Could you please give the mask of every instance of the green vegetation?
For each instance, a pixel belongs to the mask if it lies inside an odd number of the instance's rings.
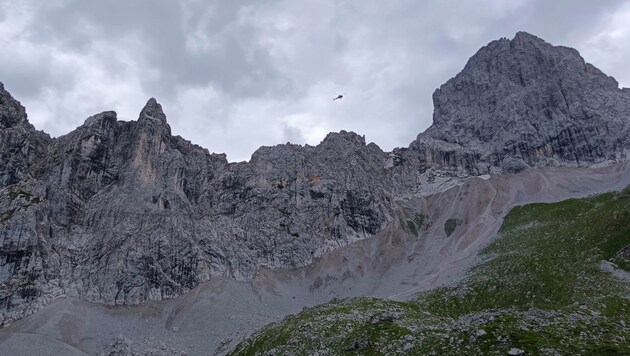
[[[407,220],[407,225],[409,232],[410,232],[418,237],[419,233],[423,227],[426,216],[422,214],[416,214],[413,220]]]
[[[455,230],[459,222],[457,219],[451,219],[453,218],[445,220],[444,229],[447,237],[450,237]]]
[[[465,281],[455,286],[440,288],[420,294],[414,302],[399,302],[369,298],[358,298],[332,302],[306,310],[279,323],[267,326],[233,351],[237,355],[253,355],[273,350],[279,355],[290,354],[307,355],[322,350],[332,354],[365,354],[369,355],[422,354],[454,355],[465,354],[506,354],[512,348],[522,349],[529,355],[630,355],[630,282],[602,269],[602,261],[615,262],[618,274],[627,273],[630,247],[630,188],[618,193],[609,193],[590,198],[550,204],[533,204],[514,208],[507,216],[497,238],[480,252],[484,260],[471,270]]]
[[[419,318],[423,316],[413,303],[386,301],[374,298],[355,298],[353,299],[337,300],[326,304],[306,309],[297,315],[289,316],[280,323],[271,324],[248,342],[240,345],[233,353],[240,355],[254,355],[263,350],[281,350],[281,354],[286,353],[302,354],[307,355],[318,349],[321,340],[314,339],[313,335],[317,335],[331,345],[330,349],[336,353],[342,353],[359,347],[362,354],[378,354],[378,345],[392,343],[400,343],[404,336],[411,334],[407,327],[398,324],[401,315],[407,315]],[[432,318],[425,315],[428,320]]]

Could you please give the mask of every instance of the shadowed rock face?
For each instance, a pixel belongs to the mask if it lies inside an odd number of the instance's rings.
[[[492,42],[475,54],[459,74],[435,91],[433,98],[435,108],[433,125],[410,145],[428,163],[476,174],[502,170],[515,171],[528,167],[551,164],[587,165],[608,160],[625,159],[630,117],[630,96],[618,87],[618,83],[584,60],[575,49],[553,46],[530,34],[519,32],[513,40],[503,39]]]
[[[626,158],[630,94],[617,88],[616,82],[582,60],[576,50],[550,45],[533,36],[520,32],[513,41],[498,40],[481,49],[458,75],[435,92],[434,124],[407,148],[388,153],[353,132],[330,133],[318,146],[281,145],[257,149],[249,162],[228,163],[224,154],[214,154],[172,134],[164,113],[155,99],[150,99],[135,122],[118,121],[114,112],[105,112],[88,118],[82,126],[65,136],[53,139],[29,125],[24,108],[0,87],[0,325],[33,312],[58,297],[68,295],[106,304],[131,304],[174,297],[217,275],[248,281],[259,268],[290,268],[310,264],[313,258],[357,240],[373,236],[393,221],[398,199],[422,192],[439,177],[519,170],[528,165],[562,164],[581,165]]]

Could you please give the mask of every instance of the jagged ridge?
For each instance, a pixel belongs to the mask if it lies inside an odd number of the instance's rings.
[[[249,162],[228,163],[224,154],[214,154],[172,134],[161,107],[154,98],[149,100],[136,122],[117,121],[115,112],[105,112],[88,118],[82,126],[62,137],[52,138],[29,125],[24,108],[2,88],[0,95],[0,287],[1,324],[14,320],[65,294],[96,302],[126,304],[176,296],[215,275],[247,280],[260,267],[281,268],[300,266],[333,249],[373,235],[392,222],[397,198],[419,193],[440,177],[522,169],[527,165],[562,164],[587,164],[626,157],[630,94],[617,88],[616,82],[584,62],[575,50],[550,45],[533,36],[521,32],[512,40],[494,41],[473,56],[462,72],[435,92],[434,124],[407,148],[387,153],[353,132],[330,133],[318,146],[281,145],[257,149]]]

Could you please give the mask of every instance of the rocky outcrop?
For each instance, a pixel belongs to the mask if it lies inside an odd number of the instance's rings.
[[[115,112],[105,112],[88,118],[82,126],[65,136],[44,141],[24,157],[11,155],[6,175],[14,174],[1,194],[0,257],[0,299],[5,323],[21,316],[62,295],[78,296],[90,301],[112,304],[127,304],[176,296],[213,276],[225,276],[246,280],[260,267],[279,268],[302,266],[328,251],[374,234],[390,221],[393,204],[384,153],[374,144],[366,145],[364,138],[350,132],[332,133],[318,146],[282,145],[262,148],[254,153],[249,163],[228,163],[224,155],[214,154],[179,137],[173,137],[160,105],[151,98],[135,122],[118,122]],[[21,125],[22,135],[38,137],[23,115]]]
[[[0,188],[16,183],[28,177],[29,171],[29,166],[32,166],[38,157],[42,155],[46,146],[50,140],[49,136],[40,131],[36,131],[26,118],[25,108],[4,89],[4,85],[0,82]]]
[[[433,95],[434,106],[433,125],[411,144],[411,148],[425,163],[473,174],[482,174],[501,170],[516,171],[531,166],[558,164],[583,166],[609,160],[626,159],[630,124],[630,97],[627,91],[619,89],[617,82],[584,60],[575,49],[551,45],[528,33],[518,32],[513,40],[501,39],[490,43],[475,54],[458,75],[437,89]]]
[[[106,304],[130,304],[176,296],[217,275],[247,280],[260,268],[290,268],[309,264],[316,257],[357,240],[372,236],[393,221],[398,200],[430,188],[441,189],[454,177],[549,164],[589,164],[626,157],[630,94],[617,88],[616,82],[582,60],[575,50],[550,45],[533,36],[519,32],[514,40],[498,40],[479,51],[460,74],[435,91],[434,124],[408,147],[387,153],[353,132],[330,133],[318,146],[282,145],[257,149],[249,162],[228,163],[224,154],[216,154],[173,135],[159,103],[150,98],[136,121],[120,122],[112,111],[89,117],[81,127],[56,139],[34,129],[27,121],[24,108],[0,86],[0,324],[16,320],[64,294]]]

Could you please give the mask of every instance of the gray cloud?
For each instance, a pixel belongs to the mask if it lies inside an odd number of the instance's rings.
[[[255,42],[255,34],[250,25],[238,23],[238,16],[244,2],[217,2],[209,7],[205,2],[141,1],[117,1],[109,2],[85,0],[72,0],[56,5],[48,5],[37,9],[29,33],[34,42],[54,43],[70,52],[85,52],[96,39],[114,43],[127,36],[138,36],[145,53],[136,53],[138,61],[159,71],[159,75],[152,78],[143,78],[144,89],[163,95],[173,95],[172,88],[186,85],[202,86],[212,82],[224,90],[238,96],[251,95],[266,91],[276,80],[277,72],[264,51]]]
[[[59,0],[42,3],[31,0],[0,3],[0,45],[9,51],[0,52],[0,80],[27,108],[31,122],[54,135],[61,135],[81,124],[86,117],[100,111],[114,109],[122,119],[135,119],[147,98],[155,95],[162,103],[174,132],[216,152],[227,152],[229,160],[246,160],[257,147],[285,142],[317,144],[329,131],[354,130],[388,150],[396,146],[405,146],[431,123],[433,91],[463,68],[468,58],[480,47],[499,37],[511,37],[519,30],[529,31],[552,43],[575,47],[590,61],[628,87],[630,78],[625,69],[630,50],[626,44],[630,39],[630,5],[622,1],[544,1],[540,0],[415,1],[366,2],[357,0],[316,0],[220,1],[187,0],[182,2],[149,0],[123,1]],[[343,92],[344,100],[332,102],[332,97]]]

